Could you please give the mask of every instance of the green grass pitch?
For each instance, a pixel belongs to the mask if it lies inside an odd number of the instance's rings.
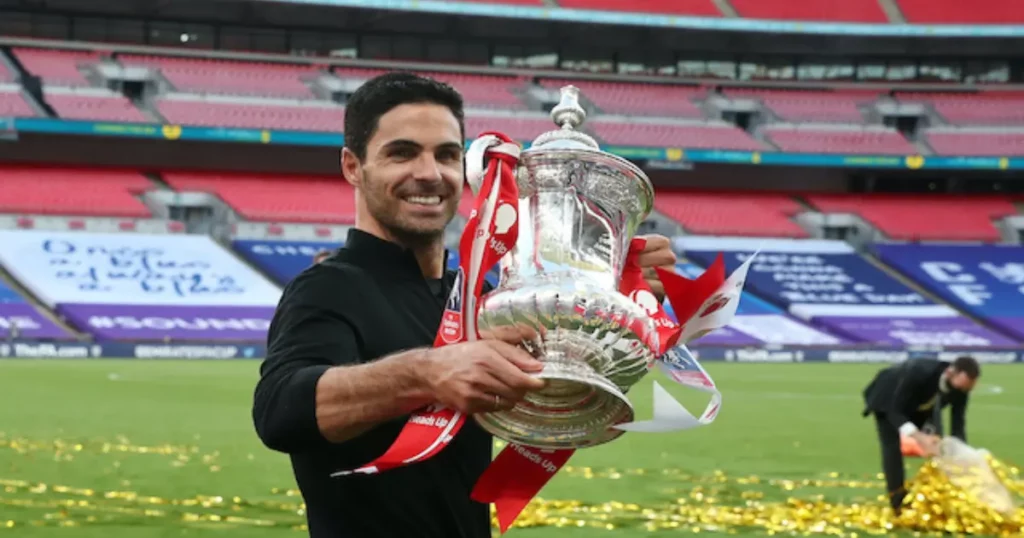
[[[249,406],[258,368],[258,361],[5,360],[0,361],[0,533],[27,538],[100,536],[118,538],[301,536],[303,518],[286,456],[266,450],[254,435]],[[547,501],[580,501],[575,510],[556,503],[534,516],[565,525],[512,529],[507,536],[524,538],[602,536],[631,537],[674,534],[663,529],[657,514],[689,507],[704,514],[708,508],[784,502],[787,498],[816,499],[842,504],[877,503],[879,459],[872,420],[860,418],[860,390],[883,364],[807,364],[705,363],[723,393],[723,408],[716,423],[678,434],[629,434],[610,444],[577,453],[568,465],[540,494]],[[968,409],[969,440],[1005,460],[1024,460],[1024,365],[984,365],[983,378]],[[642,419],[650,416],[651,381],[657,379],[698,414],[707,396],[675,385],[653,372],[630,395]],[[766,527],[753,520],[750,527],[725,526],[700,533],[763,535]],[[921,461],[908,462],[910,476]]]

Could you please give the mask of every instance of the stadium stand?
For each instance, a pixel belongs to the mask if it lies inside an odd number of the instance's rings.
[[[952,128],[946,127],[936,127],[925,131],[928,144],[937,154],[947,155],[992,156],[1019,155],[1024,154],[1024,129],[1008,130],[1001,131],[997,128],[975,127]]]
[[[266,96],[299,99],[315,97],[303,82],[304,78],[315,76],[319,70],[310,66],[217,60],[129,55],[120,55],[116,57],[122,65],[157,69],[164,78],[179,92]]]
[[[892,239],[898,240],[919,241],[953,240],[994,242],[1000,239],[998,231],[993,225],[993,219],[1019,214],[1016,208],[1007,198],[990,196],[960,196],[807,194],[805,199],[818,210],[828,213],[848,213],[858,215]]]
[[[151,121],[132,103],[122,95],[98,88],[86,88],[75,90],[71,90],[63,88],[47,87],[45,91],[45,100],[61,118],[73,120],[99,120],[133,122],[144,122]]]
[[[731,98],[743,98],[758,99],[772,112],[782,120],[794,122],[803,121],[858,123],[864,122],[864,117],[858,107],[859,104],[875,100],[878,96],[878,91],[835,91],[773,90],[753,88],[726,88],[721,94]]]
[[[436,72],[427,70],[419,70],[418,73],[437,79],[457,87],[462,95],[467,107],[501,108],[508,110],[517,110],[526,108],[525,104],[515,95],[516,88],[525,88],[529,80],[525,77]],[[382,69],[339,68],[334,69],[334,74],[344,79],[359,80],[365,80],[384,73]]]
[[[788,195],[775,193],[730,192],[726,193],[683,191],[658,189],[655,200],[655,210],[680,223],[688,233],[699,235],[724,235],[770,237],[808,237],[809,233],[789,218],[804,210],[802,206]]]
[[[216,96],[202,96],[187,94],[167,94],[156,102],[157,111],[170,123],[204,126],[218,126],[261,129],[274,129],[341,132],[343,126],[344,108],[326,101],[312,101],[300,104],[285,104],[278,101]]]
[[[558,0],[558,5],[565,8],[636,12],[711,17],[718,17],[722,15],[712,0],[678,0],[669,2],[662,0]],[[524,2],[529,0],[520,0]]]
[[[12,52],[26,70],[30,73],[41,78],[45,84],[70,87],[89,86],[90,83],[78,66],[94,63],[100,60],[100,55],[96,52],[70,51],[51,49],[29,48],[15,48]]]
[[[760,142],[752,138],[749,134],[733,125],[722,121],[713,121],[685,124],[672,124],[643,122],[637,118],[630,122],[608,121],[601,118],[596,118],[587,123],[588,128],[604,141],[610,144],[649,146],[675,146],[693,148],[747,150],[754,151],[767,149]]]
[[[896,97],[902,102],[927,102],[943,120],[955,124],[1024,124],[1024,93],[1016,92],[986,92],[979,94],[962,93],[958,94],[944,93],[924,93],[896,92]]]
[[[1021,7],[1020,3],[1014,0],[990,0],[969,2],[962,0],[896,0],[898,5],[908,22],[925,24],[934,23],[985,24],[1010,24],[1024,22],[1024,11]]]
[[[841,21],[871,23],[887,23],[888,19],[877,0],[855,0],[806,2],[787,0],[730,0],[738,15],[745,18],[814,21]]]
[[[615,114],[701,118],[704,114],[700,107],[691,100],[700,97],[707,93],[707,88],[677,85],[641,85],[625,83],[571,80],[561,79],[540,79],[541,86],[553,92],[564,86],[570,84],[577,86],[588,100],[599,108],[601,112]]]
[[[16,86],[8,84],[0,84],[0,116],[25,117],[30,117],[36,115],[29,104],[24,98],[19,88]]]
[[[340,177],[320,178],[279,176],[223,175],[198,173],[166,172],[161,176],[174,189],[181,192],[204,192],[216,195],[246,219],[261,221],[352,224],[355,220],[354,194],[351,186]]]
[[[920,151],[895,129],[879,126],[812,124],[769,124],[762,129],[762,133],[782,151],[817,153],[843,153],[905,155],[915,154]]]
[[[55,168],[1,167],[0,172],[0,213],[124,217],[150,217],[152,212],[135,196],[154,186],[147,178],[134,171]]]

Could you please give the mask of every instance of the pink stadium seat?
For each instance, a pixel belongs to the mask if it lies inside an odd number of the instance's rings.
[[[465,105],[475,107],[489,107],[507,109],[526,109],[525,104],[513,92],[513,88],[525,86],[527,82],[527,78],[510,76],[492,75],[478,75],[458,73],[419,71],[419,73],[449,84],[462,94]],[[380,69],[337,68],[333,71],[341,78],[368,79],[388,71]]]
[[[737,192],[694,192],[659,189],[655,199],[655,210],[680,223],[690,234],[713,235],[735,235],[769,237],[788,237],[801,238],[810,236],[807,232],[789,218],[804,210],[801,205],[785,194]]]
[[[8,83],[14,81],[14,73],[7,68],[5,64],[0,63],[0,83]]]
[[[19,91],[8,91],[0,90],[0,116],[17,117],[32,117],[37,115],[35,113]]]
[[[60,215],[147,218],[152,216],[151,212],[135,195],[153,187],[145,177],[134,171],[53,168],[4,167],[0,169],[0,212]]]
[[[1013,205],[1007,198],[983,196],[872,195],[812,194],[804,197],[814,206],[825,213],[852,213],[860,216],[892,239],[917,241],[938,240],[956,240],[997,241],[1001,238],[992,220],[1018,213]]]
[[[936,153],[942,155],[987,156],[1004,157],[1024,155],[1024,130],[1013,132],[989,132],[946,130],[926,130],[928,143]]]
[[[354,191],[340,174],[336,177],[225,175],[210,173],[193,173],[167,172],[161,175],[176,191],[201,191],[216,195],[246,219],[259,221],[352,224],[355,219]]]
[[[781,125],[764,127],[763,133],[783,151],[807,153],[845,153],[899,155],[910,155],[919,153],[918,149],[898,132],[893,129],[849,127],[845,128],[832,128],[812,125],[800,126],[789,126]]]
[[[30,73],[43,79],[44,83],[62,86],[89,86],[90,84],[83,74],[79,71],[79,65],[99,61],[99,55],[95,52],[71,51],[50,49],[16,48],[14,52],[24,68]]]
[[[252,62],[241,62],[217,60],[127,55],[120,55],[117,59],[124,65],[158,68],[165,78],[179,91],[186,92],[302,98],[314,98],[312,92],[302,81],[302,77],[315,75],[318,70],[315,66]]]
[[[610,144],[637,146],[692,148],[705,149],[725,149],[755,151],[767,149],[758,141],[742,130],[733,126],[713,124],[679,125],[632,122],[628,123],[602,121],[594,120],[585,125],[601,139]]]
[[[757,99],[782,119],[790,122],[807,121],[859,123],[865,119],[856,105],[860,103],[873,101],[880,92],[874,91],[831,91],[772,90],[758,89],[730,88],[723,92],[727,97]]]
[[[722,15],[711,0],[673,0],[669,1],[663,0],[557,0],[560,6],[566,8],[651,13],[659,13],[675,15],[683,15],[709,17],[718,17]]]
[[[134,122],[139,122],[143,123],[151,121],[126,98],[118,96],[108,97],[71,94],[47,93],[45,99],[54,109],[60,118],[74,120],[86,120]]]
[[[573,85],[579,88],[585,97],[606,113],[615,114],[669,116],[700,118],[704,116],[703,111],[691,100],[708,94],[706,88],[675,85],[662,85],[576,80],[545,79],[540,82],[545,88],[556,90],[567,85]]]
[[[976,94],[965,93],[953,94],[948,93],[900,92],[895,95],[901,102],[923,102],[930,103],[936,112],[951,123],[964,125],[969,124],[1024,124],[1024,92],[984,92]]]
[[[909,23],[917,23],[1006,24],[1024,23],[1024,8],[1019,0],[981,0],[977,1],[957,0],[895,0]]]
[[[501,117],[471,116],[465,118],[465,132],[467,140],[476,139],[483,131],[498,131],[503,133],[515,140],[531,142],[542,133],[556,129],[556,125],[550,119],[543,117]]]
[[[746,18],[786,20],[863,22],[868,23],[885,23],[889,21],[877,0],[804,1],[794,0],[729,0],[739,15]]]
[[[209,126],[220,126],[242,128],[342,132],[344,121],[344,108],[326,103],[319,105],[294,106],[247,103],[200,101],[164,99],[157,102],[158,111],[171,123],[186,125]]]

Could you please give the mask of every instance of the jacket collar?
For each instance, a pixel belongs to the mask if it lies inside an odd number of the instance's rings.
[[[350,227],[345,244],[338,252],[339,257],[349,262],[374,271],[380,271],[396,276],[423,279],[423,274],[412,250],[396,243],[385,240],[365,231]],[[445,249],[444,254],[443,267],[447,270],[449,251]]]

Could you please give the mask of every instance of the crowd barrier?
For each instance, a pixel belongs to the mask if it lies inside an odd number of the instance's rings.
[[[984,363],[1001,363],[1024,362],[1024,349],[970,349],[966,348],[916,349],[873,347],[846,348],[793,346],[752,347],[696,346],[690,349],[698,359],[704,361],[748,362],[822,362],[847,363],[898,362],[917,357],[929,357],[951,360],[962,355],[970,355]],[[0,358],[45,359],[88,359],[105,358],[128,359],[187,359],[196,360],[263,359],[266,355],[266,346],[257,344],[193,343],[184,344],[113,342],[93,343],[71,342],[45,342],[29,340],[0,341]]]

